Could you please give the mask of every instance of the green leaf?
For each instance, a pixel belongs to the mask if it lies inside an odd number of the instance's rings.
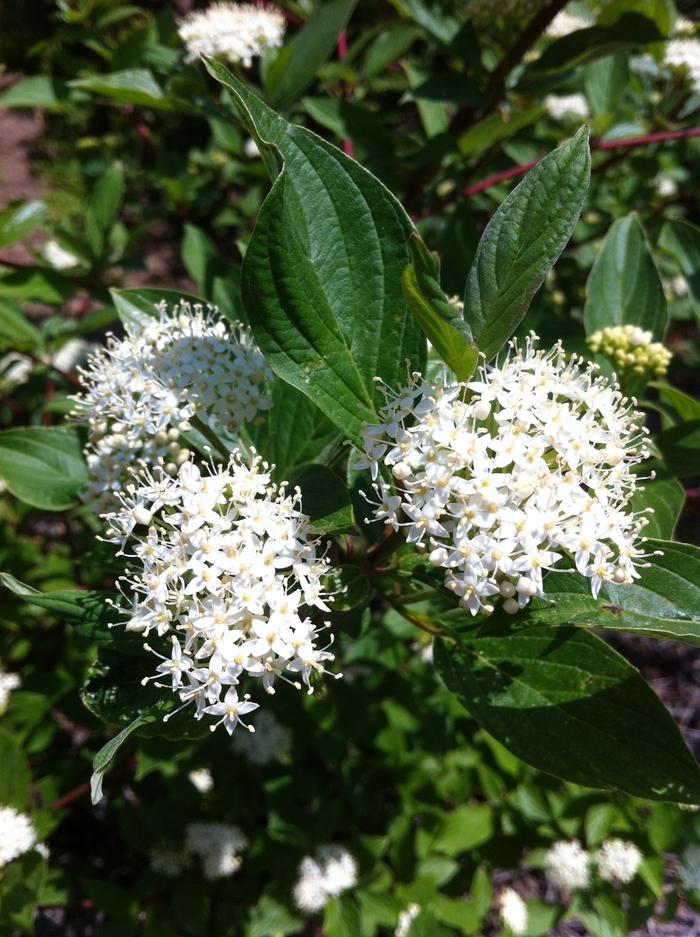
[[[406,99],[415,100],[418,112],[426,137],[430,139],[444,133],[449,128],[449,113],[444,103],[440,101],[430,100],[423,98],[416,98],[412,95],[408,95]],[[428,76],[426,72],[407,61],[401,63],[408,79],[410,88],[416,89],[424,85]]]
[[[621,790],[638,797],[694,804],[700,802],[700,771],[667,711],[636,670],[604,642],[581,629],[535,629],[497,637],[467,637],[458,642],[436,641],[435,664],[445,683],[483,727],[512,752],[533,767],[585,786]]]
[[[95,74],[86,78],[76,79],[70,82],[70,86],[104,97],[112,99],[121,104],[125,103],[167,110],[173,109],[172,103],[156,80],[150,69],[135,68],[104,74]]]
[[[369,47],[364,59],[363,71],[366,78],[371,78],[384,70],[387,66],[400,58],[421,35],[421,30],[411,25],[397,24],[387,29],[383,29]]]
[[[13,202],[0,213],[0,248],[3,248],[24,238],[30,234],[44,222],[46,215],[46,205],[40,201],[30,201],[28,202]]]
[[[247,932],[247,937],[286,937],[286,935],[295,934],[302,928],[302,921],[294,915],[283,905],[276,901],[268,895],[263,895],[252,910],[249,932]]]
[[[668,321],[667,305],[661,281],[637,215],[633,213],[614,222],[594,263],[586,285],[586,301],[584,311],[584,324],[588,334],[609,326],[632,324],[651,331],[657,341],[662,340]]]
[[[325,910],[323,922],[323,932],[326,937],[357,937],[361,932],[359,908],[350,895],[343,896],[331,898]]]
[[[652,20],[638,13],[624,13],[614,24],[607,26],[593,26],[573,32],[552,42],[539,58],[527,68],[522,83],[526,84],[531,77],[538,77],[545,73],[554,73],[572,69],[577,66],[623,51],[662,40],[664,38],[657,26]]]
[[[2,767],[0,774],[0,806],[12,806],[19,810],[25,810],[29,796],[30,778],[29,766],[20,746],[9,732],[0,728],[0,763]]]
[[[291,488],[300,487],[302,495],[302,511],[310,518],[312,530],[320,534],[338,533],[344,531],[351,531],[355,529],[352,507],[349,494],[345,485],[332,471],[323,465],[312,464],[299,467],[291,475],[289,482]]]
[[[30,604],[43,608],[56,614],[61,620],[75,625],[78,633],[98,641],[110,642],[112,638],[107,626],[121,619],[107,599],[113,599],[114,595],[94,591],[64,590],[41,592],[17,579],[9,573],[0,572],[0,585]]]
[[[22,79],[14,84],[0,96],[0,107],[12,108],[16,107],[20,108],[25,107],[29,108],[38,107],[48,109],[58,109],[68,98],[68,91],[65,83],[56,80],[46,75],[36,75]]]
[[[574,229],[587,191],[590,173],[590,159],[587,128],[582,128],[574,138],[548,155],[530,171],[499,208],[488,224],[479,243],[467,283],[465,297],[465,318],[475,343],[488,359],[492,358],[505,343],[523,318],[535,293],[567,243]]]
[[[408,244],[412,262],[406,269],[402,278],[404,293],[408,306],[436,351],[453,371],[459,381],[467,381],[473,372],[478,360],[478,350],[469,339],[467,327],[460,313],[448,300],[440,286],[439,275],[439,262],[436,255],[430,252],[418,235],[412,235]]]
[[[271,103],[276,108],[283,109],[294,103],[313,80],[318,70],[327,60],[335,48],[339,33],[344,29],[358,0],[332,0],[321,5],[306,23],[280,51],[277,58],[266,75],[265,88]]]
[[[375,377],[397,387],[405,382],[406,362],[421,370],[426,344],[407,308],[401,290],[401,275],[408,262],[407,239],[413,228],[400,205],[377,179],[334,147],[304,129],[284,122],[216,61],[207,60],[209,71],[226,87],[266,157],[266,164],[274,174],[276,162],[270,143],[280,154],[285,164],[261,210],[244,262],[242,278],[243,300],[256,340],[275,373],[308,396],[352,441],[359,441],[362,424],[376,421],[375,401],[381,399]]]
[[[432,848],[452,857],[476,848],[491,839],[494,831],[494,820],[492,808],[485,804],[471,804],[458,807],[447,815],[441,828],[432,842]]]
[[[619,808],[611,804],[605,803],[593,804],[587,811],[584,822],[585,836],[585,841],[588,848],[596,848],[603,842],[608,835],[614,823],[620,816]]]
[[[687,420],[656,435],[654,441],[662,456],[664,461],[675,475],[680,478],[688,478],[700,473],[700,419]]]
[[[506,118],[499,113],[491,115],[476,123],[458,138],[458,149],[463,156],[472,156],[480,154],[499,141],[510,138],[521,129],[535,122],[546,113],[545,108],[535,108],[514,113]]]
[[[86,468],[80,439],[76,430],[68,427],[42,427],[10,429],[0,433],[0,476],[12,494],[29,505],[46,510],[64,510],[77,504],[87,480]]]
[[[0,350],[11,349],[19,351],[35,351],[41,347],[43,343],[41,333],[29,321],[15,304],[8,301],[0,301]]]
[[[661,231],[658,243],[660,247],[669,252],[676,257],[687,283],[689,295],[697,316],[700,316],[700,228],[684,220],[673,220],[665,223]]]
[[[4,266],[0,260],[0,297],[25,301],[40,302],[56,305],[63,303],[74,291],[74,287],[70,280],[52,270],[29,266],[22,268],[12,268]]]
[[[310,399],[290,385],[280,380],[275,380],[272,387],[272,406],[259,426],[252,426],[251,433],[257,451],[275,467],[274,477],[277,482],[288,480],[294,469],[309,463],[325,461],[325,456],[333,454],[342,442],[342,434],[334,424],[330,422]]]
[[[656,477],[644,481],[644,487],[637,490],[629,504],[629,511],[638,512],[651,507],[654,513],[648,515],[648,524],[644,530],[645,536],[660,539],[671,539],[685,500],[685,493],[683,488],[664,463],[659,460],[650,460],[642,464],[638,469],[647,477],[653,471]]]
[[[96,804],[103,798],[103,783],[105,774],[111,769],[116,755],[118,751],[131,734],[141,727],[156,721],[157,717],[154,713],[144,712],[139,715],[127,726],[98,751],[93,760],[93,770],[90,781],[92,803]]]
[[[118,163],[114,163],[100,178],[94,187],[87,205],[86,224],[86,230],[87,238],[94,255],[98,258],[104,251],[109,232],[118,219],[123,200],[125,188],[124,168]]]
[[[594,116],[615,114],[620,106],[629,81],[628,56],[622,53],[601,59],[587,66],[585,73],[585,93]]]
[[[157,316],[156,305],[163,301],[170,307],[176,305],[182,300],[192,303],[202,303],[207,302],[191,294],[178,291],[156,288],[117,289],[112,288],[110,293],[118,315],[125,328],[132,334],[137,334],[149,317]]]
[[[670,385],[660,381],[651,382],[649,386],[657,390],[660,399],[662,403],[672,408],[678,415],[681,421],[688,421],[700,419],[700,401]]]

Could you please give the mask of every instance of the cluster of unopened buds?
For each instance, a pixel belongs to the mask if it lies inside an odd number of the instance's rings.
[[[576,357],[567,358],[560,343],[548,352],[536,350],[533,334],[520,349],[514,342],[504,363],[482,367],[475,380],[463,383],[446,378],[428,383],[415,373],[407,386],[395,395],[386,389],[387,402],[380,412],[383,422],[364,428],[364,454],[356,467],[370,469],[379,501],[374,515],[404,533],[409,543],[428,545],[430,563],[445,570],[445,585],[458,596],[460,605],[473,613],[491,614],[496,599],[509,614],[525,607],[533,596],[543,596],[543,573],[566,560],[589,580],[594,597],[605,583],[628,584],[638,575],[635,568],[643,554],[638,542],[646,519],[628,509],[639,478],[632,469],[647,456],[640,416],[617,388]],[[380,469],[393,475],[393,486],[380,476]]]
[[[245,327],[228,325],[214,307],[182,302],[169,309],[164,302],[154,308],[154,316],[147,316],[122,339],[109,338],[107,346],[96,351],[80,371],[85,392],[75,398],[74,417],[88,421],[89,441],[86,451],[89,481],[85,499],[102,515],[118,506],[118,497],[139,467],[162,464],[171,476],[192,456],[189,448],[181,443],[181,433],[191,429],[191,421],[199,421],[207,428],[235,434],[242,424],[251,422],[272,404],[266,386],[272,375]]]
[[[610,361],[617,372],[622,376],[630,375],[650,377],[660,377],[666,375],[672,356],[671,352],[660,342],[654,342],[652,333],[633,324],[606,327],[588,336],[587,343],[591,351],[602,354]]]
[[[311,535],[308,518],[300,511],[300,494],[271,484],[270,467],[255,455],[248,466],[237,452],[225,467],[199,469],[192,461],[184,464],[173,478],[161,469],[146,472],[121,495],[121,509],[107,516],[108,539],[130,549],[131,571],[120,583],[130,594],[126,629],[148,635],[155,632],[165,653],[146,645],[161,661],[151,679],[179,696],[183,707],[193,704],[197,720],[208,715],[231,734],[238,724],[254,731],[246,716],[259,707],[247,694],[239,695],[240,682],[259,681],[269,694],[278,679],[312,692],[311,676],[325,672],[324,663],[332,660],[329,637],[323,646],[317,646],[328,626],[316,624],[307,612],[328,612],[332,597],[324,592],[321,581],[329,561],[317,555],[318,541]]]

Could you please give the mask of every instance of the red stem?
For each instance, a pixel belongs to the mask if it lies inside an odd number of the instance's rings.
[[[49,809],[57,810],[62,809],[85,795],[90,793],[90,783],[86,782],[77,786],[57,799],[49,805]]]
[[[592,151],[597,151],[630,148],[651,144],[681,139],[686,139],[700,136],[700,128],[693,128],[686,130],[661,132],[640,136],[611,141],[596,141],[591,146]],[[492,175],[464,189],[462,195],[470,197],[512,178],[516,178],[526,173],[540,161],[536,160],[525,164],[519,165]]]

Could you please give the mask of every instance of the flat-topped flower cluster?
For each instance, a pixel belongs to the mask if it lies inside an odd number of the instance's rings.
[[[88,421],[90,440],[86,453],[90,483],[85,497],[100,514],[113,509],[118,504],[116,497],[140,466],[164,464],[172,475],[190,456],[190,450],[180,444],[180,430],[188,427],[190,419],[197,418],[213,429],[219,428],[232,433],[271,405],[266,383],[272,376],[246,328],[225,323],[215,307],[182,302],[169,309],[164,302],[155,307],[155,316],[143,316],[140,327],[132,329],[123,339],[109,338],[106,346],[93,353],[81,375],[86,391],[76,398],[74,416]]]
[[[269,466],[256,456],[248,467],[237,452],[227,466],[202,471],[192,462],[185,463],[173,478],[160,468],[148,473],[122,497],[122,508],[107,517],[109,539],[132,550],[131,574],[121,582],[129,588],[133,603],[126,629],[169,638],[167,654],[162,655],[154,678],[179,696],[183,705],[194,704],[196,718],[212,717],[231,734],[246,714],[259,707],[246,694],[239,696],[240,682],[259,681],[269,693],[277,677],[311,689],[310,678],[334,655],[316,645],[324,628],[313,623],[306,610],[330,611],[320,580],[327,568],[327,559],[317,555],[318,541],[311,535],[308,518],[300,511],[300,495],[271,484]]]
[[[405,529],[407,542],[429,544],[431,563],[446,570],[445,583],[472,614],[493,612],[496,597],[502,597],[504,611],[514,613],[543,591],[543,573],[569,556],[578,572],[590,579],[594,597],[604,583],[631,583],[636,576],[635,563],[642,554],[638,541],[646,519],[631,512],[628,505],[638,483],[633,467],[647,456],[640,416],[616,387],[575,357],[567,359],[560,343],[548,352],[536,350],[532,334],[521,349],[514,342],[503,364],[482,367],[476,379],[463,384],[447,378],[429,383],[414,373],[408,386],[393,396],[387,389],[381,424],[364,428],[365,453],[357,467],[370,467],[380,501],[375,513],[398,530]],[[380,465],[392,471],[394,487],[379,478]]]

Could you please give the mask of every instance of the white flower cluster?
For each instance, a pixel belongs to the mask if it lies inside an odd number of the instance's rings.
[[[87,391],[75,399],[74,417],[88,420],[90,439],[86,452],[90,483],[85,498],[100,515],[116,507],[119,493],[141,466],[163,463],[172,475],[190,456],[189,450],[180,446],[180,429],[188,429],[190,419],[197,418],[212,429],[221,428],[231,433],[271,406],[265,383],[272,376],[246,328],[228,326],[214,308],[182,302],[169,310],[164,302],[156,307],[157,316],[144,316],[142,327],[120,340],[111,336],[106,347],[95,352],[80,373]]]
[[[134,594],[127,630],[170,637],[168,656],[153,652],[162,659],[153,678],[182,699],[182,707],[193,703],[197,720],[210,715],[231,734],[245,715],[259,707],[247,697],[239,698],[237,688],[241,679],[257,679],[270,694],[276,677],[298,686],[299,677],[311,691],[310,678],[315,673],[325,673],[323,662],[334,659],[331,653],[315,644],[321,630],[303,611],[307,608],[330,611],[320,581],[329,563],[317,554],[318,541],[310,536],[308,519],[300,510],[300,492],[290,495],[270,482],[269,466],[256,456],[249,468],[235,452],[227,466],[202,472],[192,462],[185,463],[174,478],[161,469],[145,474],[122,499],[122,510],[107,516],[109,539],[124,546],[130,539],[135,561],[124,581]]]
[[[689,890],[700,890],[700,845],[694,844],[687,847],[684,852],[682,857],[682,861],[678,868],[679,877],[683,887]]]
[[[6,709],[12,691],[16,689],[22,684],[18,674],[10,672],[6,672],[0,669],[0,714]]]
[[[631,324],[606,327],[591,334],[587,339],[588,346],[593,352],[602,354],[609,359],[619,374],[631,373],[636,376],[659,377],[667,373],[672,357],[671,352],[660,342],[654,342],[652,332]]]
[[[526,903],[514,889],[508,887],[501,892],[498,899],[498,904],[500,919],[503,925],[508,928],[517,937],[524,934],[528,926],[528,912]]]
[[[560,95],[550,94],[545,96],[544,101],[544,106],[552,118],[556,120],[562,120],[566,118],[579,118],[584,119],[589,116],[589,110],[587,98],[582,94],[578,94]]]
[[[642,861],[642,854],[634,843],[617,838],[604,842],[596,854],[596,861],[600,878],[607,882],[627,884],[635,877]]]
[[[676,25],[676,37],[666,44],[664,56],[667,65],[687,69],[691,85],[695,91],[700,90],[700,41],[694,33],[693,22],[681,17]]]
[[[647,456],[639,416],[619,390],[575,357],[567,360],[560,343],[547,353],[535,350],[532,335],[520,350],[514,342],[502,366],[483,366],[477,379],[464,384],[447,379],[429,384],[415,373],[410,384],[394,396],[388,391],[380,425],[364,427],[365,454],[356,467],[369,467],[377,480],[380,463],[391,470],[397,488],[375,481],[374,487],[381,500],[374,514],[397,530],[406,529],[408,543],[430,543],[429,562],[446,570],[445,583],[472,614],[493,612],[494,597],[503,597],[503,609],[512,615],[543,591],[543,572],[571,557],[578,572],[590,579],[594,597],[604,582],[631,583],[637,575],[634,564],[642,554],[636,543],[646,520],[626,510],[638,480],[631,468]]]
[[[186,61],[193,62],[203,55],[222,58],[233,63],[238,63],[250,68],[254,57],[260,56],[265,49],[282,46],[285,29],[285,19],[282,13],[274,7],[248,3],[217,2],[211,5],[206,10],[193,12],[179,24],[179,34],[187,49]]]
[[[563,840],[553,844],[545,855],[545,867],[547,876],[554,885],[563,890],[568,892],[585,889],[590,885],[590,856],[582,847],[578,840],[568,841]]]
[[[30,819],[24,814],[8,806],[2,806],[0,810],[0,868],[33,848],[36,844],[36,834]]]
[[[316,858],[304,857],[299,868],[299,877],[293,892],[294,902],[301,911],[315,913],[323,908],[331,897],[337,896],[354,886],[357,881],[357,864],[353,856],[341,847],[329,845],[320,848],[317,852]]]
[[[408,937],[411,926],[413,922],[420,913],[421,907],[418,903],[412,902],[405,909],[400,912],[398,919],[397,926],[394,933],[394,937]]]
[[[255,729],[255,733],[236,733],[233,737],[231,743],[232,748],[236,753],[241,755],[253,765],[262,766],[270,764],[285,756],[291,750],[291,733],[287,728],[278,722],[272,714],[266,711],[262,711],[251,716],[251,723]]]
[[[179,850],[163,847],[152,850],[150,857],[151,868],[157,873],[175,878],[192,865],[194,858],[199,859],[205,878],[212,881],[232,876],[239,870],[242,861],[239,854],[248,846],[248,840],[237,826],[212,822],[198,822],[187,825],[184,846]]]
[[[214,788],[214,780],[209,768],[199,768],[189,772],[188,778],[197,791],[203,794],[209,793]]]
[[[591,866],[597,866],[598,875],[603,881],[627,884],[635,877],[642,860],[642,855],[634,843],[616,838],[604,842],[595,855],[591,856],[581,845],[578,840],[555,842],[545,855],[545,869],[548,879],[557,887],[567,892],[571,892],[588,888],[591,882]]]

